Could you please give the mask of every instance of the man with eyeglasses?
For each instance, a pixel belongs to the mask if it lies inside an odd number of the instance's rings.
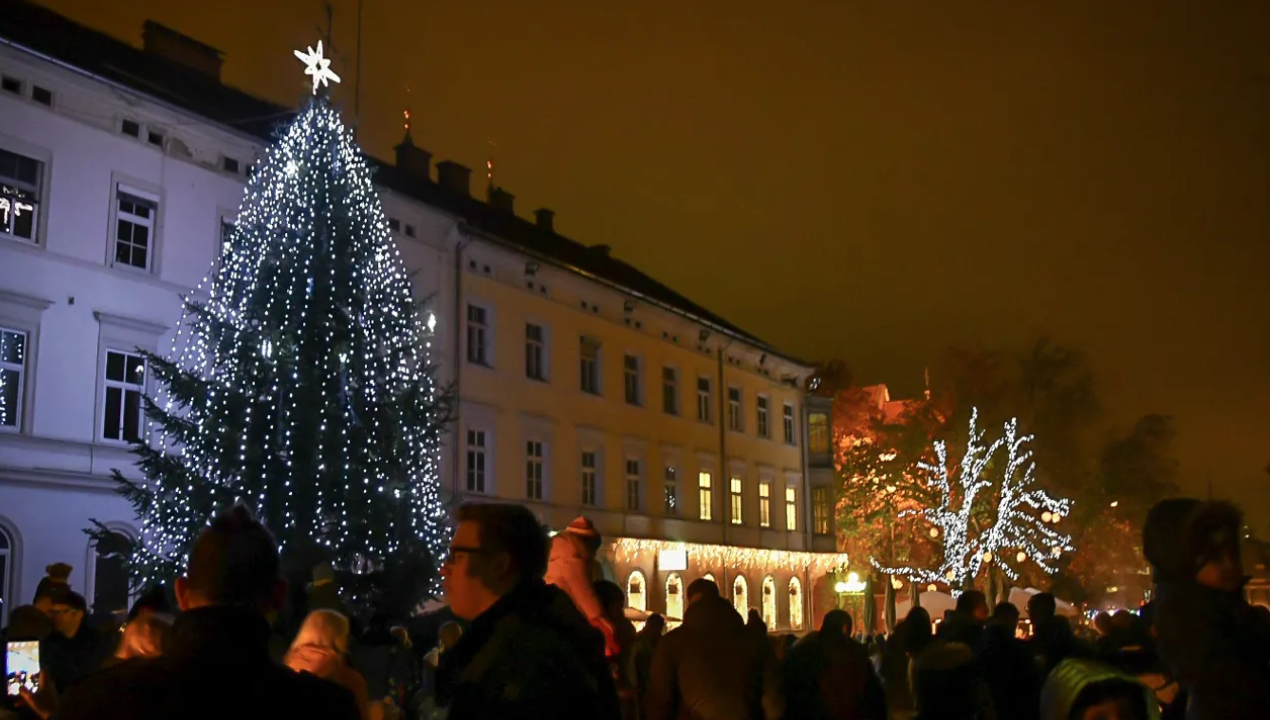
[[[469,503],[457,509],[458,524],[441,573],[448,602],[454,615],[471,623],[461,640],[442,660],[447,686],[438,689],[439,698],[449,706],[449,720],[567,718],[615,720],[619,714],[615,690],[604,662],[602,635],[589,624],[564,592],[544,582],[549,546],[546,532],[529,509],[515,504]]]

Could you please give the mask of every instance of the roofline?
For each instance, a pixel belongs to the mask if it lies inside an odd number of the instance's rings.
[[[141,98],[160,106],[167,110],[201,122],[205,124],[254,143],[269,142],[267,138],[217,121],[166,100],[90,71],[76,65],[39,51],[0,35],[0,44],[4,45],[108,86],[116,90],[132,96]],[[299,111],[278,106],[288,113],[294,113]]]
[[[712,332],[717,332],[730,338],[744,343],[808,370],[815,370],[812,366],[773,347],[764,342],[734,331],[682,309],[562,261],[500,237],[462,221],[460,229],[464,232],[505,247],[509,247],[520,253],[563,269],[673,314],[699,324],[707,326]]]
[[[740,342],[750,345],[809,371],[814,370],[813,366],[753,337],[730,329],[685,310],[584,270],[573,265],[488,232],[469,224],[465,218],[460,218],[461,229],[468,233],[563,269],[686,319]],[[158,105],[170,111],[198,121],[245,140],[268,144],[268,139],[217,121],[176,104],[44,53],[0,35],[0,44],[4,45],[108,86],[113,89]],[[376,185],[379,191],[386,189],[398,195],[402,195],[439,213],[454,216],[442,209],[404,192]],[[286,113],[294,113],[298,110],[278,106]],[[366,156],[377,162],[388,164],[371,156]]]

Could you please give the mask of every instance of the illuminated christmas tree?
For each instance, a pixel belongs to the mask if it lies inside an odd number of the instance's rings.
[[[157,400],[144,400],[151,433],[134,447],[144,479],[132,481],[115,472],[119,492],[131,502],[142,520],[142,537],[128,560],[136,584],[169,579],[184,567],[189,545],[220,505],[233,502],[249,504],[282,544],[284,562],[305,573],[314,561],[332,562],[349,599],[381,598],[383,592],[399,593],[403,576],[421,595],[429,588],[448,539],[438,482],[439,438],[448,419],[449,397],[435,388],[429,356],[435,317],[416,304],[363,155],[335,109],[318,90],[333,75],[319,45],[316,52],[296,53],[308,66],[316,95],[272,144],[249,181],[236,221],[206,287],[187,299],[171,357],[145,353],[147,368],[163,386]]]
[[[886,567],[873,558],[873,564],[884,573],[906,577],[917,584],[945,583],[956,592],[970,587],[984,566],[996,562],[1009,579],[1018,579],[1017,565],[1030,561],[1046,573],[1056,572],[1054,561],[1064,552],[1072,551],[1071,539],[1049,526],[1069,514],[1071,502],[1052,498],[1043,490],[1033,487],[1036,467],[1031,451],[1024,448],[1033,436],[1019,436],[1015,418],[1005,424],[1003,437],[987,445],[983,445],[984,431],[977,428],[978,410],[971,412],[966,450],[959,466],[959,481],[955,486],[949,476],[946,442],[934,443],[935,463],[920,463],[918,468],[928,474],[930,488],[938,494],[938,505],[905,511],[900,516],[917,515],[929,521],[931,538],[942,538],[942,559],[937,568]],[[990,470],[994,456],[1004,448],[1007,458],[998,480],[993,481]]]

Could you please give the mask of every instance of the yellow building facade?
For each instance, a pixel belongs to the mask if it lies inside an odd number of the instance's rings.
[[[449,488],[458,499],[496,498],[524,503],[557,530],[579,515],[589,518],[603,535],[606,573],[626,591],[630,607],[681,619],[685,587],[699,577],[711,577],[741,612],[758,609],[771,630],[802,632],[823,612],[809,597],[816,579],[846,562],[834,550],[832,528],[810,526],[813,516],[833,510],[813,507],[808,472],[806,412],[802,387],[812,368],[729,326],[551,260],[527,254],[476,232],[458,246],[456,353],[452,372],[460,396]]]

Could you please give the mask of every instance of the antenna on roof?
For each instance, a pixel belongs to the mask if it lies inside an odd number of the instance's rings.
[[[495,141],[491,139],[488,142],[490,149],[489,155],[486,162],[487,168],[487,199],[492,199],[495,187],[494,180],[494,154],[496,147]]]

